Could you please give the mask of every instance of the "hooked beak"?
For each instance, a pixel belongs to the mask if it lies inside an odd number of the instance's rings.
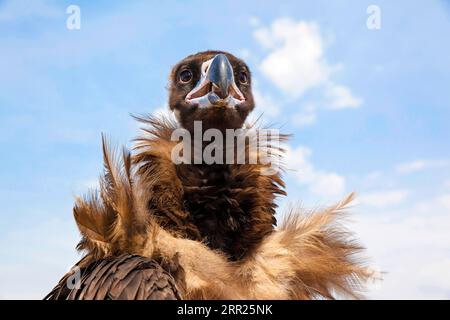
[[[202,74],[201,78],[194,89],[190,92],[188,94],[185,99],[189,104],[196,104],[202,108],[214,106],[219,107],[228,107],[232,108],[245,101],[245,98],[237,86],[234,80],[234,74],[232,66],[225,54],[217,54],[216,56],[202,65]]]
[[[213,59],[209,67],[206,78],[208,80],[212,83],[214,89],[219,89],[214,91],[222,99],[227,97],[230,89],[231,85],[234,81],[233,69],[227,57],[223,54],[217,54]]]

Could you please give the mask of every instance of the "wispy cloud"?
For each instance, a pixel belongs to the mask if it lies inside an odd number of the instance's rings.
[[[257,84],[253,90],[254,99],[258,109],[257,110],[258,112],[262,112],[266,117],[272,117],[277,116],[282,112],[279,102],[276,101],[270,94],[261,92]]]
[[[450,208],[442,203],[442,199],[450,199],[449,195],[442,195],[423,202],[416,202],[405,209],[400,210],[384,209],[380,211],[379,208],[360,210],[362,214],[358,215],[358,221],[356,229],[364,244],[368,249],[368,254],[372,257],[372,262],[379,266],[380,270],[386,272],[383,276],[383,281],[370,291],[370,298],[395,299],[450,299],[450,260],[447,255],[450,247],[450,238],[447,233],[450,228]]]
[[[300,146],[293,148],[286,145],[286,166],[288,170],[292,170],[291,173],[299,184],[307,185],[310,192],[321,197],[336,198],[343,195],[345,192],[345,177],[334,172],[318,169],[315,166],[310,159],[312,152],[308,147]]]
[[[422,160],[418,159],[420,160],[415,160],[413,161],[400,164],[396,167],[396,171],[399,173],[403,174],[407,174],[422,171],[428,169],[435,168],[439,168],[446,167],[450,166],[450,161],[446,160],[434,160],[426,159]]]
[[[262,61],[260,67],[264,75],[287,94],[295,97],[299,97],[307,90],[323,84],[329,77],[332,71],[332,67],[328,65],[323,55],[323,42],[318,24],[303,21],[297,22],[287,18],[275,20],[270,27],[266,27],[258,28],[254,33],[255,39],[263,46],[269,50],[269,54]]]
[[[337,85],[333,83],[329,83],[326,87],[325,92],[326,97],[328,98],[328,102],[327,106],[331,109],[335,109],[358,108],[362,103],[362,99],[354,97],[350,91],[347,87],[341,85]]]
[[[399,204],[405,201],[409,194],[409,190],[384,190],[382,191],[369,192],[361,194],[358,198],[359,203],[372,207],[383,208]]]
[[[317,119],[316,109],[317,109],[315,105],[313,104],[306,104],[301,110],[301,111],[293,115],[292,122],[294,126],[299,127],[303,127],[315,124]]]
[[[450,194],[446,194],[439,196],[437,199],[439,204],[440,204],[445,208],[449,210],[450,210]]]
[[[325,42],[319,26],[316,22],[296,21],[289,18],[281,18],[273,21],[269,27],[262,26],[253,19],[251,24],[256,27],[253,34],[255,39],[267,52],[259,64],[259,68],[263,75],[279,88],[285,96],[285,100],[298,99],[313,89],[319,89],[325,98],[308,105],[308,109],[296,113],[293,125],[300,126],[315,124],[319,107],[323,109],[335,110],[360,107],[362,103],[362,99],[355,97],[349,88],[332,80],[333,73],[342,68],[342,65],[332,65],[327,61],[325,53]]]

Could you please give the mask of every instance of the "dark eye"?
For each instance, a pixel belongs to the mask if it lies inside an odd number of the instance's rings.
[[[184,70],[180,73],[179,78],[180,82],[182,83],[186,83],[190,82],[193,76],[191,71],[189,70]]]
[[[239,74],[239,82],[242,84],[248,84],[248,76],[247,72],[243,71],[242,70]]]

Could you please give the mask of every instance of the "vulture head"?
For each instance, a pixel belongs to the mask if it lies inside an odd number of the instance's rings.
[[[229,53],[220,51],[205,51],[187,57],[178,63],[173,69],[170,75],[169,88],[169,107],[175,114],[178,120],[183,127],[192,132],[194,125],[194,121],[201,121],[203,130],[214,128],[224,131],[226,129],[237,129],[242,127],[248,115],[254,107],[254,101],[251,88],[251,75],[248,66],[241,60]]]

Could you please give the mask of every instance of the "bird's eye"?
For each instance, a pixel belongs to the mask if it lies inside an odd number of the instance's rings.
[[[190,82],[193,76],[191,71],[189,70],[184,70],[180,73],[179,78],[180,82],[182,83],[186,83]]]
[[[242,84],[248,84],[248,76],[247,72],[243,71],[239,73],[239,82]]]

